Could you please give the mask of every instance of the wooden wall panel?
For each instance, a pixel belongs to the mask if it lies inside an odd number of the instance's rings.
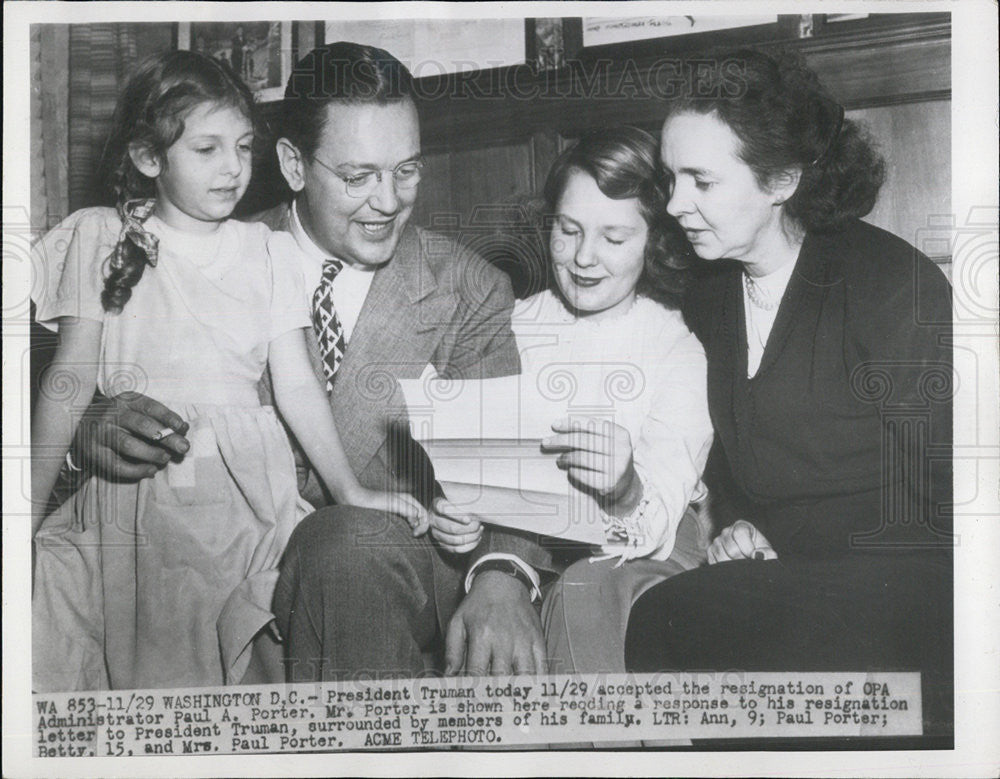
[[[951,86],[951,39],[949,22],[942,22],[933,25],[913,26],[899,31],[872,33],[848,37],[842,36],[811,41],[803,46],[807,61],[831,92],[850,108],[950,98]]]
[[[928,228],[940,223],[940,217],[951,214],[951,100],[871,108],[849,112],[849,116],[865,122],[878,142],[887,164],[886,182],[874,209],[867,220],[902,237],[919,248]]]
[[[452,157],[452,181],[458,192],[464,193],[461,201],[466,208],[484,204],[507,203],[513,198],[529,195],[533,189],[532,154],[530,139],[515,143],[508,143],[477,151],[456,151]]]
[[[437,212],[451,212],[456,210],[452,196],[461,196],[454,190],[451,176],[452,164],[452,155],[443,151],[424,154],[425,166],[419,187],[419,194],[412,218],[417,225],[426,226],[430,221],[430,214]]]
[[[421,182],[421,195],[413,217],[419,225],[431,225],[439,221],[443,214],[460,213],[463,217],[460,224],[467,225],[477,208],[509,203],[531,195],[534,185],[532,144],[530,137],[520,142],[499,144],[479,149],[432,153],[428,155],[426,172]]]
[[[886,182],[868,221],[892,232],[912,243],[919,244],[921,233],[936,221],[935,217],[951,214],[951,178],[950,174],[951,132],[950,100],[900,104],[849,111],[848,116],[867,124],[888,164]],[[428,154],[428,173],[421,185],[421,195],[414,218],[417,224],[430,226],[436,214],[456,214],[459,225],[468,226],[473,219],[476,207],[516,203],[540,193],[549,167],[557,154],[574,140],[574,136],[538,133],[519,143],[507,143],[494,147]],[[658,125],[645,122],[645,128],[655,133]],[[940,255],[936,260],[944,263],[948,258]]]
[[[608,63],[604,70],[581,71],[589,82],[564,74],[554,88],[550,73],[531,79],[511,73],[456,77],[446,92],[466,99],[441,99],[442,90],[421,106],[424,147],[436,171],[428,174],[416,219],[426,226],[434,213],[455,213],[459,224],[468,225],[477,206],[516,202],[540,191],[554,157],[582,133],[594,127],[629,123],[657,134],[665,111],[664,99],[655,97],[656,58],[645,62]],[[911,23],[891,29],[858,29],[794,43],[834,94],[848,108],[848,115],[868,123],[888,161],[887,181],[869,220],[915,243],[933,216],[950,213],[950,23],[936,17],[928,22]],[[646,85],[630,98],[622,84]],[[945,264],[949,258],[940,255],[934,259]],[[534,91],[534,99],[523,98]]]

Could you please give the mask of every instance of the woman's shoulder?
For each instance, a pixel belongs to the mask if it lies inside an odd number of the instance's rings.
[[[847,224],[844,229],[830,237],[843,268],[844,278],[852,296],[861,296],[877,304],[890,296],[897,296],[903,291],[920,290],[920,294],[950,298],[950,286],[943,271],[919,249],[893,233],[858,219]]]
[[[927,340],[936,337],[931,331],[941,327],[950,327],[952,312],[951,287],[945,273],[923,253],[903,239],[881,228],[856,220],[837,233],[826,237],[825,251],[834,270],[830,275],[831,281],[842,282],[847,330],[851,337],[876,352],[926,332]]]
[[[836,231],[817,236],[828,248],[836,253],[846,272],[894,280],[900,279],[908,274],[915,265],[933,265],[932,261],[920,250],[902,238],[887,230],[859,219],[853,219]]]
[[[687,325],[703,342],[707,340],[712,329],[721,320],[723,304],[726,298],[726,294],[733,277],[741,272],[737,263],[727,260],[722,261],[700,262],[690,286],[686,292],[682,310],[683,318]]]

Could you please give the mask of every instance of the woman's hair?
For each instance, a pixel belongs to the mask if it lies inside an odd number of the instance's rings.
[[[684,95],[670,102],[668,116],[683,113],[712,114],[725,123],[740,140],[739,157],[752,169],[759,185],[766,189],[780,173],[794,167],[803,171],[797,189],[785,205],[785,214],[807,230],[835,230],[848,220],[871,212],[885,176],[885,164],[865,131],[852,120],[844,119],[844,108],[831,97],[799,54],[783,50],[771,55],[753,48],[714,52],[708,59],[713,67],[697,67]]]
[[[614,200],[637,198],[640,212],[648,227],[648,235],[644,253],[644,265],[636,291],[672,309],[680,308],[689,278],[692,251],[678,224],[667,212],[668,193],[664,172],[659,162],[657,141],[643,130],[628,125],[597,130],[584,135],[577,144],[562,153],[552,165],[544,185],[544,198],[548,213],[554,213],[571,174],[580,171],[592,177],[603,194]]]
[[[311,50],[294,67],[287,83],[283,103],[282,133],[304,156],[310,156],[316,151],[326,118],[326,106],[333,104],[386,104],[414,98],[414,83],[410,71],[388,51],[380,48],[339,40]]]
[[[155,181],[141,173],[133,163],[129,151],[133,144],[145,146],[165,164],[165,152],[183,135],[186,118],[193,109],[206,102],[236,108],[255,125],[257,120],[252,93],[231,69],[207,56],[184,50],[167,52],[148,58],[137,67],[119,97],[112,121],[112,132],[105,146],[101,166],[103,178],[125,222],[125,205],[128,201],[156,196]],[[116,249],[116,258],[105,280],[101,303],[106,311],[119,312],[131,296],[131,290],[140,279],[149,258],[147,250],[141,247],[125,230]]]

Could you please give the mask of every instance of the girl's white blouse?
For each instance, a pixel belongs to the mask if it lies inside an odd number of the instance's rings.
[[[565,399],[568,416],[608,419],[629,431],[635,466],[648,503],[626,541],[609,541],[600,551],[624,559],[643,557],[665,560],[672,551],[677,528],[688,504],[705,496],[701,480],[713,435],[707,407],[706,360],[701,344],[684,323],[681,314],[640,296],[626,313],[598,322],[572,314],[552,291],[544,291],[516,304],[512,324],[522,359],[522,373],[535,379],[540,390]]]

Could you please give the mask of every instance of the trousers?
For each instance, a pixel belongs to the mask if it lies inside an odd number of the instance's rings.
[[[283,560],[272,607],[284,645],[285,674],[287,682],[301,682],[374,678],[410,678],[424,675],[435,666],[443,629],[458,603],[464,566],[459,560],[450,560],[425,535],[415,539],[403,518],[350,506],[332,506],[319,510],[302,521],[292,534]]]

